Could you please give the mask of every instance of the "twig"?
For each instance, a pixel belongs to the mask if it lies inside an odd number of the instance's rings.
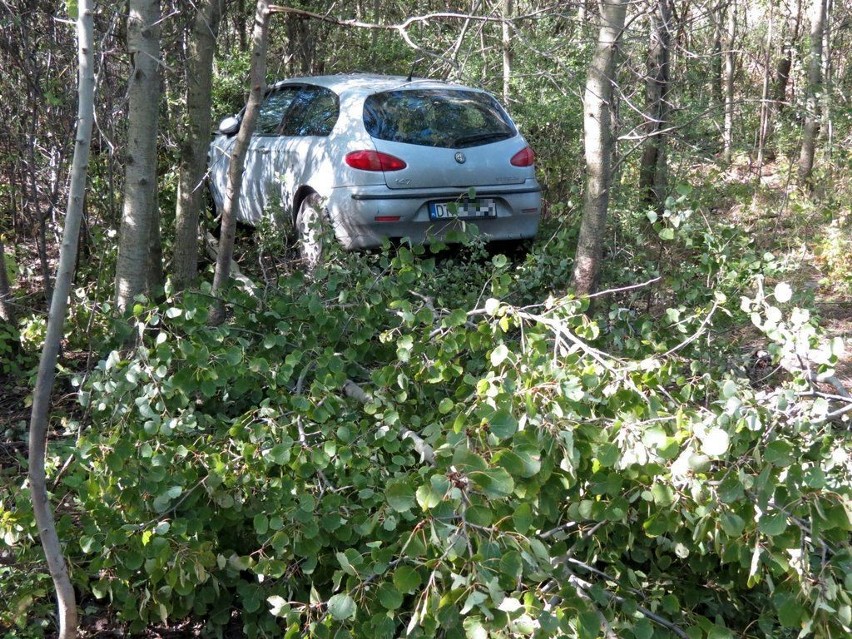
[[[695,333],[679,344],[665,352],[661,357],[666,357],[680,350],[700,337],[704,332],[705,327],[709,322],[714,313],[718,307],[718,302],[714,301],[713,305],[707,315],[701,323]]]
[[[586,295],[583,297],[592,298],[609,294],[617,293],[631,290],[647,286],[663,279],[659,276],[644,282],[613,289],[609,289]]]

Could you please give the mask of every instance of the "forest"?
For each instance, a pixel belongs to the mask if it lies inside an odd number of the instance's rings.
[[[285,6],[262,0],[0,0],[0,504],[0,637],[242,637],[514,639],[844,639],[852,634],[852,4],[830,0],[349,0],[295,0]],[[369,251],[347,251],[327,241],[317,268],[303,268],[296,228],[271,215],[254,228],[236,224],[230,198],[217,216],[207,188],[207,151],[218,122],[246,107],[247,119],[269,83],[288,78],[353,72],[436,78],[487,90],[503,104],[533,150],[544,210],[535,240],[493,244],[471,222],[431,245],[402,240]],[[227,193],[240,193],[240,170],[230,171]]]

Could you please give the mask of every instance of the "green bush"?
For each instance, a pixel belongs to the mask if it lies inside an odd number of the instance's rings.
[[[448,257],[405,246],[368,256],[337,255],[309,281],[299,274],[282,277],[263,299],[237,289],[229,291],[230,322],[216,328],[206,324],[210,298],[204,290],[135,309],[136,347],[110,353],[80,388],[87,424],[78,440],[53,449],[55,467],[69,450],[74,457],[58,488],[66,495],[59,523],[79,588],[108,603],[132,633],[152,623],[191,616],[206,619],[211,632],[221,631],[236,612],[248,636],[598,637],[605,625],[619,637],[838,637],[850,632],[850,520],[848,435],[825,398],[807,392],[806,371],[789,366],[786,381],[773,387],[754,387],[744,373],[719,374],[735,350],[723,343],[704,365],[687,356],[697,342],[709,349],[708,329],[734,317],[751,318],[773,344],[778,363],[792,350],[823,353],[813,370],[824,375],[837,359],[836,348],[820,349],[818,332],[790,303],[784,286],[767,295],[754,287],[766,262],[741,250],[712,252],[699,274],[686,271],[663,318],[644,315],[618,298],[600,323],[584,315],[587,302],[556,294],[534,305],[528,299],[547,290],[545,274],[568,248],[559,235],[517,265],[475,243]],[[0,526],[5,546],[21,567],[37,556],[34,526],[23,499],[6,492]],[[18,588],[3,624],[43,618],[45,583],[31,578]],[[703,230],[682,223],[669,241],[702,253],[713,243]],[[538,276],[542,287],[522,288]]]

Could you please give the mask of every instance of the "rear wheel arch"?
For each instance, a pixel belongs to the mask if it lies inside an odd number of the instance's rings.
[[[296,220],[303,201],[312,194],[317,193],[314,189],[307,185],[303,185],[298,188],[293,197],[293,201],[291,217],[291,223],[295,226]]]

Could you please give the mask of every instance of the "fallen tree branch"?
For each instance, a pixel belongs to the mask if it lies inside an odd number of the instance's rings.
[[[420,454],[421,458],[421,462],[425,462],[433,466],[435,462],[434,452],[432,448],[420,435],[408,428],[402,427],[400,433],[402,439],[410,439],[416,452]],[[370,401],[369,395],[356,383],[351,380],[346,380],[342,388],[344,395],[365,404]]]
[[[238,282],[242,287],[244,291],[254,298],[258,298],[258,287],[254,282],[241,271],[237,263],[232,258],[230,268],[230,276]],[[218,259],[219,251],[218,243],[211,233],[207,232],[206,236],[205,249],[207,256],[215,262]]]
[[[689,639],[689,635],[679,626],[642,606],[634,603],[637,611],[653,622],[667,629],[682,639]],[[569,570],[568,582],[576,589],[587,592],[593,587],[592,583],[582,579]],[[621,596],[604,589],[600,589],[600,592],[609,600],[622,604],[626,603],[625,598]]]

